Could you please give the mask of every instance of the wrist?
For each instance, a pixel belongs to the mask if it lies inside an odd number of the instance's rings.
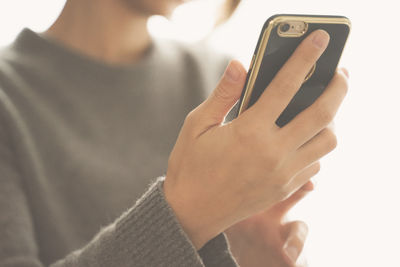
[[[201,248],[210,240],[223,231],[223,228],[218,227],[218,223],[216,223],[215,217],[210,212],[210,211],[203,202],[190,196],[197,195],[192,192],[177,190],[177,187],[171,185],[169,180],[165,179],[163,186],[165,197],[167,202],[173,210],[176,217],[181,226],[197,250]]]
[[[240,258],[240,252],[243,251],[244,239],[245,238],[244,236],[239,234],[238,231],[237,231],[231,227],[225,230],[225,234],[227,238],[229,245],[230,250],[232,254],[233,254],[235,258]]]

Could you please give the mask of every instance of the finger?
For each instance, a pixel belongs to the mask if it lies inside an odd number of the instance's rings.
[[[312,181],[308,181],[307,183],[303,185],[300,189],[307,191],[309,191],[309,192],[314,190],[315,187],[313,182]]]
[[[326,128],[312,139],[296,151],[294,155],[287,164],[290,166],[292,172],[295,173],[300,170],[309,165],[317,161],[330,152],[336,148],[337,144],[337,139],[335,135],[331,129]]]
[[[322,95],[309,107],[297,115],[294,119],[281,129],[280,129],[282,138],[284,139],[288,149],[293,150],[297,149],[312,138],[330,123],[333,119],[348,90],[347,78],[340,69],[335,75],[330,83]]]
[[[286,256],[286,260],[291,267],[296,262],[303,249],[308,232],[308,227],[304,222],[300,221],[295,221],[288,223],[284,225],[285,233],[284,237],[285,241],[283,248],[284,253]]]
[[[229,64],[217,86],[215,90],[213,91],[202,105],[202,111],[206,117],[208,123],[213,122],[214,124],[218,124],[222,122],[224,118],[230,110],[240,97],[242,90],[244,86],[246,75],[246,71],[243,66],[240,62],[236,60],[232,60]]]
[[[305,170],[311,165],[319,160],[337,147],[337,139],[335,135],[331,129],[326,128],[318,134],[312,139],[297,150],[289,162],[285,163],[291,167],[288,167],[289,175],[296,175],[291,179],[297,184],[295,185],[299,187],[306,183],[308,179],[305,177],[298,181],[300,177],[297,177],[296,173],[300,172],[299,174]]]
[[[302,199],[311,191],[314,189],[313,185],[311,181],[309,181],[303,186],[294,193],[288,198],[278,203],[274,206],[271,208],[270,212],[273,212],[276,216],[282,220],[289,210],[294,206]]]
[[[350,77],[349,72],[346,68],[345,68],[341,68],[342,71],[349,80],[349,75]]]
[[[319,161],[317,161],[312,163],[308,166],[300,171],[292,178],[290,186],[288,189],[289,192],[294,192],[298,190],[309,182],[311,178],[317,174],[320,170],[321,167]]]
[[[266,117],[270,121],[276,122],[276,120],[301,86],[310,70],[325,50],[329,41],[329,34],[322,30],[317,30],[309,35],[298,47],[289,59],[283,66],[254,105],[250,109],[252,108],[258,112],[260,118],[265,122]]]

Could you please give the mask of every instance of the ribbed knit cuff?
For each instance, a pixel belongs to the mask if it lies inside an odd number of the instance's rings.
[[[130,252],[135,266],[149,266],[153,267],[164,266],[173,267],[177,266],[204,267],[211,267],[215,266],[222,267],[238,267],[237,263],[233,258],[229,250],[228,242],[224,233],[222,233],[208,242],[197,253],[196,249],[181,226],[173,210],[166,200],[163,188],[164,177],[159,177],[156,181],[142,197],[137,202],[133,208],[126,213],[116,225],[116,234],[118,238]]]
[[[230,267],[232,266],[237,267],[238,264],[231,253],[229,248],[229,244],[227,239],[225,233],[222,233],[204,245],[199,251],[199,253],[203,261],[203,264],[207,267]]]
[[[168,204],[164,196],[163,185],[164,177],[159,177],[157,180],[141,198],[137,202],[135,206],[119,221],[116,228],[120,238],[126,238],[127,246],[131,248],[132,257],[136,261],[131,263],[136,266],[149,266],[153,267],[164,266],[183,266],[204,267],[203,262],[187,235],[183,230],[174,214],[172,209]]]

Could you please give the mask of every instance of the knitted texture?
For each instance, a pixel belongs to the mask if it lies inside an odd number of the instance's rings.
[[[155,39],[144,57],[132,65],[109,65],[83,55],[55,41],[25,29],[12,44],[0,51],[0,267],[42,267],[93,266],[97,267],[160,266],[213,266],[225,267],[237,265],[229,250],[226,236],[222,232],[197,252],[165,198],[162,185],[169,154],[173,147],[186,114],[202,102],[215,86],[227,63],[227,58],[213,53],[202,45],[186,46],[176,42]]]

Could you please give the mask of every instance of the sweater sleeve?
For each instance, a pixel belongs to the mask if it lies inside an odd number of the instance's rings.
[[[0,267],[42,267],[46,266],[57,267],[81,267],[85,266],[104,267],[116,266],[121,267],[143,266],[147,267],[172,266],[211,267],[216,266],[225,267],[238,266],[230,253],[225,233],[221,233],[197,251],[184,231],[173,211],[166,200],[163,189],[164,177],[159,177],[137,201],[134,205],[111,224],[104,228],[86,245],[54,263],[43,263],[40,259],[40,247],[38,241],[41,237],[35,230],[35,217],[31,211],[23,181],[12,143],[13,143],[6,123],[3,120],[0,124]],[[0,113],[1,120],[4,113]]]
[[[28,178],[21,174],[16,157],[9,133],[6,128],[0,123],[0,267],[42,267],[46,266],[55,267],[86,267],[90,266],[99,267],[130,267],[134,266],[153,267],[163,266],[168,267],[180,266],[201,267],[230,267],[238,266],[229,250],[228,242],[224,233],[220,234],[206,244],[198,251],[194,247],[165,198],[163,188],[164,177],[159,177],[133,206],[111,224],[99,231],[93,239],[78,250],[72,251],[66,256],[52,263],[45,263],[40,260],[40,234],[35,231],[35,214],[32,213],[23,181]]]
[[[225,267],[237,265],[229,251],[228,245],[224,232],[210,241],[197,252],[183,230],[172,210],[165,199],[162,187],[164,179],[160,177],[134,205],[112,224],[101,230],[92,241],[82,248],[73,252],[66,257],[50,265],[54,267],[109,266],[200,266],[218,266]],[[0,267],[7,267],[40,267],[44,266],[40,261],[38,255],[38,249],[35,243],[34,229],[26,199],[18,183],[13,182],[16,174],[9,169],[2,160],[1,164],[0,205]]]
[[[223,233],[209,241],[198,253],[179,224],[172,210],[166,202],[162,189],[163,179],[161,176],[137,202],[134,206],[124,214],[114,223],[102,231],[84,248],[71,254],[65,259],[61,260],[53,265],[54,267],[77,266],[200,266],[237,266],[228,250],[226,238]]]

